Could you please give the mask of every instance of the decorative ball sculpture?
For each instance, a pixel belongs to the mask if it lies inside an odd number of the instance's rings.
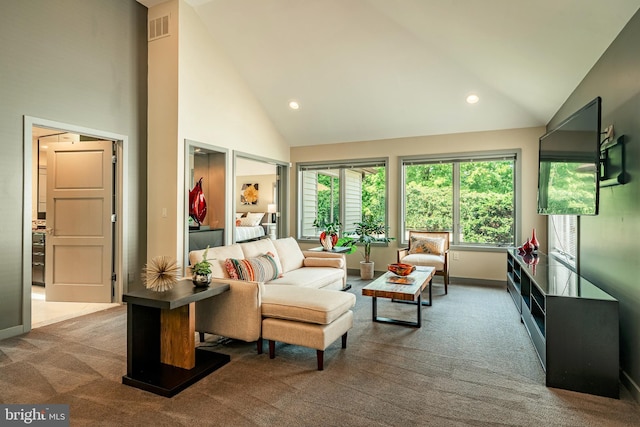
[[[179,280],[181,267],[177,263],[175,259],[167,256],[159,256],[153,258],[143,269],[142,279],[146,288],[159,292],[163,292],[172,289],[173,287]]]
[[[393,264],[389,264],[388,266],[388,270],[399,276],[407,276],[412,272],[414,271],[416,267],[410,264],[399,263],[395,263]]]

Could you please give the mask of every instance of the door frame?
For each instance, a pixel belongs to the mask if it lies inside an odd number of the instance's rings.
[[[115,175],[116,179],[116,213],[117,217],[113,239],[114,253],[114,268],[116,275],[114,294],[111,302],[122,303],[122,294],[127,291],[124,271],[128,272],[128,249],[124,241],[128,233],[128,227],[126,219],[128,215],[128,210],[124,200],[128,200],[128,190],[129,172],[126,160],[129,148],[128,136],[114,133],[25,115],[23,123],[23,214],[23,301],[22,320],[23,332],[31,331],[31,292],[32,272],[31,249],[33,180],[32,176],[33,166],[33,140],[32,127],[40,127],[98,138],[116,142],[117,159]]]

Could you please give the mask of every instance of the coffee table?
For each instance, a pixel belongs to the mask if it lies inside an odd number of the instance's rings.
[[[372,319],[374,322],[395,324],[420,328],[422,321],[422,291],[429,285],[429,301],[431,301],[431,283],[436,269],[432,267],[419,267],[407,277],[409,284],[397,283],[392,283],[388,281],[400,277],[389,271],[362,289],[362,295],[372,297]],[[417,309],[417,320],[416,322],[377,316],[377,299],[378,297],[401,301],[415,302]]]

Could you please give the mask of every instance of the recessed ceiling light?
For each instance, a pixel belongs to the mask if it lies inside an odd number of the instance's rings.
[[[466,102],[470,104],[474,104],[478,102],[479,101],[479,97],[475,94],[471,94],[467,96],[466,101]]]
[[[299,103],[297,101],[293,100],[289,102],[289,107],[294,110],[298,110],[300,107]]]

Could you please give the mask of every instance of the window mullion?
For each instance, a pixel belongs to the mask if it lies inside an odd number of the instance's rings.
[[[453,165],[453,211],[452,215],[453,221],[453,228],[452,232],[453,236],[452,244],[459,244],[461,231],[460,230],[460,162],[454,162]]]

